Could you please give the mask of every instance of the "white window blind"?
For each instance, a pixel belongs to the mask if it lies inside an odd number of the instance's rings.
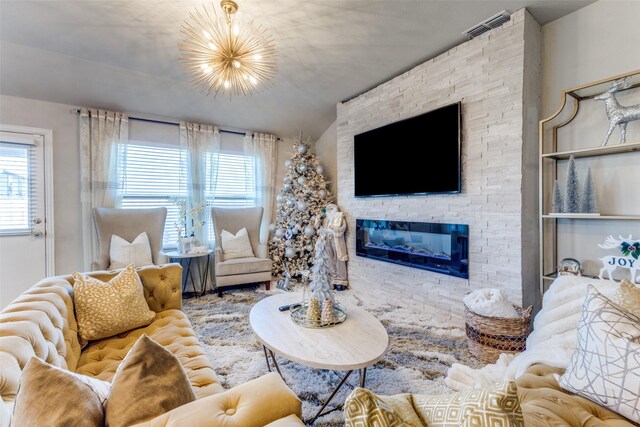
[[[168,212],[163,241],[164,248],[175,247],[178,238],[177,231],[174,226],[178,218],[178,208],[171,203],[170,198],[175,196],[187,198],[188,194],[187,183],[187,154],[185,150],[175,146],[167,146],[138,142],[130,142],[119,147],[119,179],[121,191],[121,208],[143,208],[165,206]],[[208,206],[241,207],[256,206],[256,196],[255,165],[253,157],[235,153],[217,153],[206,157],[206,170],[205,195]],[[214,236],[209,213],[205,215],[210,236]],[[214,174],[212,169],[218,167],[218,173]]]
[[[119,146],[119,179],[121,191],[121,208],[140,208],[167,207],[167,219],[163,241],[163,247],[175,247],[178,238],[177,231],[174,226],[178,218],[179,209],[169,199],[174,196],[187,197],[186,153],[178,147],[164,146],[157,146],[139,143],[130,143]]]
[[[32,220],[36,206],[37,190],[33,187],[37,184],[34,177],[37,176],[37,163],[34,158],[35,154],[35,145],[0,141],[0,234],[17,234],[30,233]]]

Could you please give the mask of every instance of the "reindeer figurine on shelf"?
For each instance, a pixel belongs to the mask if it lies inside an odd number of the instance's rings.
[[[626,127],[629,122],[640,119],[640,104],[629,106],[623,106],[619,104],[614,93],[629,87],[629,76],[618,80],[614,80],[607,91],[594,97],[595,100],[604,100],[607,116],[609,120],[609,129],[601,145],[604,146],[608,143],[609,138],[616,126],[619,126],[621,134],[620,144],[626,143]]]
[[[610,249],[619,248],[623,256],[613,255],[598,258],[603,262],[603,266],[600,271],[599,278],[603,280],[603,272],[608,272],[609,280],[613,280],[613,273],[617,267],[628,269],[631,275],[631,282],[634,282],[637,274],[640,269],[640,241],[634,241],[631,234],[626,239],[621,236],[616,239],[611,235],[606,238],[604,244],[597,245],[604,249]]]

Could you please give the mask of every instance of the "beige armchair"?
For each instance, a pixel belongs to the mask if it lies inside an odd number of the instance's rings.
[[[162,253],[162,247],[167,211],[165,207],[157,208],[128,209],[116,208],[93,208],[93,216],[100,252],[97,258],[92,263],[91,267],[92,271],[105,270],[110,266],[110,247],[112,235],[117,235],[128,241],[133,241],[141,232],[146,232],[148,237],[152,256],[153,264],[158,265],[167,263],[167,259]]]
[[[270,288],[272,262],[268,257],[266,244],[260,241],[260,230],[263,212],[263,207],[241,208],[217,208],[213,207],[211,213],[215,237],[215,270],[216,288],[220,297],[225,287],[254,283],[265,282],[266,289]],[[221,244],[221,236],[223,229],[235,235],[242,228],[246,227],[254,257],[225,259]]]

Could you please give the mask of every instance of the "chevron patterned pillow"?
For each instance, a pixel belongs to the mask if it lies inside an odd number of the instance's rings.
[[[481,426],[504,427],[524,427],[524,421],[517,393],[517,387],[514,381],[506,381],[487,388],[475,389],[444,395],[427,395],[413,394],[413,400],[414,406],[424,424],[430,427],[462,427]]]

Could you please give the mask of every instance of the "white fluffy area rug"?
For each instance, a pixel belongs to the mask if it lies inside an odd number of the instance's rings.
[[[384,359],[367,369],[366,387],[376,393],[388,395],[409,392],[436,394],[453,392],[444,383],[448,368],[455,362],[474,367],[482,366],[469,351],[463,329],[427,322],[418,315],[402,307],[365,300],[348,290],[336,292],[336,299],[345,306],[356,305],[367,310],[382,322],[389,335],[389,347]],[[251,287],[227,291],[222,298],[212,293],[198,298],[185,299],[183,309],[190,321],[224,388],[228,389],[268,373],[262,347],[258,342],[249,324],[249,312],[253,305],[263,298],[283,291],[279,289],[268,291]],[[343,373],[314,369],[277,357],[285,382],[303,402],[303,416],[305,420],[310,420],[333,391]],[[314,425],[320,427],[344,426],[342,410],[336,410],[319,418]],[[350,387],[344,386],[327,408],[332,408],[342,403],[351,391]],[[349,380],[355,385],[359,379],[355,372]]]

